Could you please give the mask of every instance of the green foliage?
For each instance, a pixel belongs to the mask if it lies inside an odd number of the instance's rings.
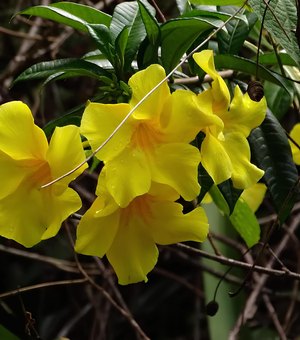
[[[169,21],[162,25],[161,30],[162,37],[161,50],[161,55],[162,63],[167,72],[171,71],[178,63],[183,54],[187,51],[194,42],[204,33],[209,33],[213,28],[218,27],[223,23],[219,19],[206,18],[208,19],[198,17],[192,18],[183,17],[183,18],[174,19]]]
[[[248,247],[252,247],[254,245],[259,241],[260,237],[260,227],[255,215],[244,200],[237,198],[241,192],[232,189],[228,183],[222,187],[223,192],[222,193],[218,187],[214,186],[210,189],[210,194],[212,197],[215,204],[217,205],[221,212],[225,214],[228,218],[232,225],[246,243]],[[233,211],[229,204],[233,205],[234,199],[235,201]]]
[[[35,6],[22,11],[18,14],[38,16],[47,19],[72,27],[78,30],[88,32],[87,24],[95,24],[100,23],[109,26],[111,20],[111,16],[103,12],[89,6],[78,4],[71,2],[59,2],[46,6],[43,5],[39,6]]]
[[[276,40],[290,55],[295,61],[299,66],[300,58],[300,52],[295,33],[297,26],[298,15],[297,14],[297,9],[295,1],[291,0],[276,0],[268,2],[268,7],[267,11],[265,2],[258,0],[249,0],[249,4],[252,8],[261,21],[263,18],[265,13],[264,23],[264,27],[269,31]]]

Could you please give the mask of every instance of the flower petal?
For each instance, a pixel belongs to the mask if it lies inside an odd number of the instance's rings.
[[[206,90],[211,92],[214,100],[213,105],[213,109],[214,113],[218,115],[224,111],[228,109],[230,101],[230,94],[225,82],[222,78],[218,73],[215,68],[213,56],[213,50],[203,50],[203,51],[193,54],[193,57],[196,62],[205,72],[211,76],[213,80],[212,85],[212,89]]]
[[[290,135],[297,144],[300,145],[300,123],[297,123],[293,128],[290,133]],[[291,142],[290,141],[290,145],[292,150],[293,159],[295,163],[295,164],[300,165],[300,151],[298,147]]]
[[[129,104],[111,104],[89,103],[88,104],[83,114],[80,129],[81,132],[88,140],[94,152],[111,134],[125,117],[130,110]],[[101,160],[107,161],[113,158],[123,150],[130,141],[132,134],[132,119],[129,118],[122,126],[102,149],[95,155]]]
[[[267,188],[265,184],[261,183],[256,183],[256,184],[244,190],[241,196],[246,202],[253,212],[257,212],[256,211],[259,207],[263,201]]]
[[[42,234],[43,234],[47,227],[44,219],[47,213],[48,213],[41,197],[40,191],[36,189],[31,190],[25,185],[20,185],[15,193],[8,196],[0,201],[0,235],[9,239],[12,239],[26,247],[31,247],[39,242],[40,242]]]
[[[161,145],[156,149],[154,158],[150,163],[153,181],[171,186],[173,188],[186,200],[194,200],[199,193],[200,187],[197,179],[198,177],[198,167],[201,157],[198,149],[188,144],[178,143],[167,144]]]
[[[75,126],[70,125],[63,127],[57,127],[54,132],[51,139],[48,150],[47,155],[47,159],[50,166],[53,179],[57,178],[71,170],[77,166],[85,160],[85,154],[83,149],[79,132],[79,128]],[[59,181],[61,185],[62,184],[67,185],[73,180],[77,177],[88,167],[86,163],[78,169],[75,172]]]
[[[11,101],[0,106],[0,149],[14,159],[18,160],[29,159],[44,159],[48,146],[47,140],[43,130],[34,124],[33,117],[31,112],[27,105],[19,101]]]
[[[13,159],[9,156],[0,150],[0,174],[1,182],[0,199],[2,199],[15,191],[22,181],[32,172],[32,168],[26,166],[27,161],[17,160],[17,161]]]
[[[138,148],[133,148],[127,147],[114,159],[105,164],[106,174],[105,178],[107,190],[121,207],[126,207],[132,200],[132,199],[149,191],[151,183],[151,175],[147,159],[143,151]]]
[[[208,173],[212,178],[216,184],[219,184],[226,180],[230,178],[232,173],[232,166],[231,161],[225,149],[220,140],[215,137],[210,133],[207,133],[201,145],[201,163]]]
[[[44,215],[44,222],[47,229],[40,238],[43,240],[53,237],[57,234],[63,222],[73,213],[77,211],[81,208],[82,204],[81,200],[78,194],[71,188],[66,188],[58,197],[53,193],[58,192],[62,192],[61,188],[58,190],[54,187],[61,184],[54,184],[52,188],[41,189],[41,192],[43,200],[43,209],[40,213]]]
[[[132,90],[132,97],[130,101],[131,109],[161,81],[165,78],[165,70],[161,66],[157,64],[153,64],[148,67],[144,70],[140,71],[136,73],[130,78],[128,83]],[[133,117],[137,119],[159,119],[160,115],[167,100],[171,96],[167,81],[166,81],[161,85],[137,108],[133,114]]]
[[[263,171],[250,162],[250,148],[247,139],[240,133],[231,133],[226,135],[225,142],[224,140],[223,145],[231,161],[233,169],[232,170],[232,176],[231,176],[234,187],[241,189],[245,189],[250,187],[259,181],[260,178],[264,175],[264,171]]]
[[[115,210],[108,209],[110,213],[107,210],[107,206],[111,207],[114,203],[113,199],[107,196],[105,197],[98,197],[83,216],[77,227],[77,237],[75,245],[75,251],[82,254],[103,257],[111,246],[119,227],[119,216],[120,218],[119,210],[115,209]]]
[[[164,201],[166,202],[154,202],[152,205],[152,217],[154,222],[151,225],[150,231],[154,240],[157,244],[166,245],[186,241],[193,241],[202,242],[206,239],[208,232],[208,223],[206,215],[203,208],[199,207],[187,214],[182,214],[182,206],[177,203]]]
[[[198,132],[211,125],[219,125],[223,129],[223,124],[219,117],[212,113],[212,108],[211,101],[206,98],[202,101],[200,95],[198,96],[191,91],[183,90],[177,90],[172,93],[171,99],[167,110],[165,105],[164,113],[163,111],[161,122],[166,142],[191,142],[197,136]]]
[[[252,101],[247,93],[243,95],[239,87],[236,85],[234,96],[229,110],[223,112],[220,116],[224,123],[226,132],[241,132],[246,138],[250,134],[251,130],[260,125],[263,121],[265,117],[267,108],[266,100],[264,97],[258,102]]]
[[[107,257],[118,277],[118,282],[123,285],[143,281],[147,281],[147,275],[154,267],[158,258],[158,250],[148,230],[149,228],[139,216],[130,216],[126,223],[121,223],[117,234],[110,249],[107,251]]]

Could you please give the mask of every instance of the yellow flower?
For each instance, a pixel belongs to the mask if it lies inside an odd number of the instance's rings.
[[[300,122],[293,127],[293,128],[290,133],[291,138],[299,145],[300,145]],[[293,143],[290,141],[291,150],[292,150],[293,159],[295,163],[295,164],[300,165],[300,151],[298,147]]]
[[[256,183],[263,175],[263,171],[250,162],[250,149],[247,138],[252,129],[260,125],[265,117],[266,109],[266,102],[264,97],[260,102],[251,101],[247,93],[243,95],[238,86],[235,87],[233,100],[230,105],[230,94],[225,82],[218,74],[214,65],[213,52],[208,49],[192,55],[196,62],[203,70],[211,76],[213,80],[211,88],[201,93],[197,97],[199,108],[205,108],[207,117],[211,116],[212,123],[205,127],[201,126],[201,130],[206,134],[201,146],[201,163],[212,178],[216,184],[218,184],[230,178],[236,188],[244,189],[249,187]]]
[[[206,215],[200,206],[184,216],[181,204],[173,202],[180,196],[173,189],[165,185],[153,183],[149,192],[143,195],[134,198],[127,207],[121,209],[105,188],[98,186],[96,193],[99,197],[94,202],[90,209],[83,216],[77,228],[77,236],[75,250],[79,253],[102,257],[106,254],[107,258],[117,274],[119,283],[126,284],[142,281],[147,281],[147,275],[154,267],[158,258],[158,250],[156,244],[166,245],[184,241],[204,241],[208,232],[208,225]],[[99,184],[103,183],[100,178]],[[100,177],[105,174],[101,173]]]
[[[27,247],[32,246],[42,240],[56,235],[63,221],[72,213],[78,210],[81,206],[81,200],[75,191],[68,188],[68,184],[78,176],[85,169],[85,165],[71,175],[45,189],[40,189],[41,186],[67,172],[83,161],[85,157],[82,147],[78,128],[74,126],[69,126],[62,128],[56,128],[49,145],[43,131],[35,125],[29,108],[23,102],[15,101],[0,105],[0,176],[1,180],[0,203],[0,235],[18,242]]]
[[[106,185],[109,192],[121,207],[125,207],[137,196],[142,195],[148,192],[152,182],[165,184],[171,186],[186,200],[193,200],[199,192],[199,185],[197,179],[197,171],[200,160],[200,154],[198,149],[188,144],[196,137],[195,123],[198,116],[188,116],[188,108],[183,103],[187,103],[190,96],[188,90],[179,94],[171,94],[167,82],[164,82],[130,117],[122,127],[97,155],[98,158],[104,161],[106,170]],[[146,70],[140,71],[131,77],[129,84],[132,90],[132,98],[128,104],[109,104],[89,103],[83,114],[81,125],[81,132],[88,140],[93,150],[100,146],[134,106],[165,77],[165,70],[160,65],[151,65]],[[175,118],[181,116],[177,123]]]
[[[241,198],[245,201],[253,212],[256,212],[263,201],[266,193],[267,189],[266,185],[262,183],[257,183],[252,186],[244,190],[242,194],[241,193]]]

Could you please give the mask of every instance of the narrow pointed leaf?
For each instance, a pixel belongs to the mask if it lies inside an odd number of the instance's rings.
[[[227,5],[231,5],[240,6],[244,5],[245,0],[190,0],[190,3],[197,5],[223,5],[223,6]]]
[[[42,62],[34,65],[30,67],[23,72],[15,79],[14,83],[21,81],[46,78],[54,74],[68,72],[73,72],[74,75],[85,76],[96,78],[108,74],[108,72],[102,68],[94,64],[84,60],[80,59],[71,58],[69,59],[59,59],[52,61]]]
[[[249,137],[249,143],[251,148],[251,152],[258,167],[265,171],[264,178],[271,196],[280,221],[283,222],[288,216],[295,202],[297,193],[297,186],[298,176],[297,169],[293,161],[290,146],[285,132],[278,121],[270,111],[268,111],[265,119],[261,126],[253,130]]]
[[[31,7],[20,12],[19,14],[28,15],[38,16],[47,19],[72,27],[78,30],[87,32],[88,30],[85,24],[103,24],[109,27],[111,20],[111,16],[101,11],[91,7],[71,2],[59,2],[49,5],[45,6],[43,5]]]
[[[286,79],[279,74],[271,71],[261,65],[257,65],[254,61],[237,56],[233,55],[225,54],[217,54],[214,59],[217,68],[230,69],[253,75],[256,75],[256,69],[258,69],[258,78],[260,79],[267,80],[284,88],[289,95],[290,89],[290,81]]]
[[[218,187],[223,196],[227,203],[229,208],[229,214],[231,214],[232,213],[239,198],[243,191],[243,190],[238,189],[234,188],[231,180],[228,180],[218,185]]]
[[[213,179],[211,178],[203,166],[200,163],[198,170],[198,180],[201,187],[201,190],[199,195],[197,199],[198,201],[198,203],[200,203],[206,194],[210,190],[214,183]]]
[[[258,243],[260,239],[260,226],[255,215],[248,205],[244,200],[240,199],[236,203],[234,209],[232,213],[229,217],[230,222],[243,239],[249,248]]]
[[[253,212],[247,204],[242,198],[238,199],[236,203],[233,211],[231,214],[227,203],[220,191],[218,187],[214,185],[209,191],[212,198],[214,202],[217,206],[229,219],[232,225],[244,240],[248,247],[251,247],[259,241],[260,237],[260,227],[256,217]]]
[[[125,69],[128,69],[138,50],[141,43],[145,38],[147,34],[141,15],[139,8],[138,2],[124,2],[116,6],[113,14],[111,23],[110,28],[113,39],[116,39],[124,27],[128,27],[128,39],[125,51],[124,65]]]
[[[146,30],[147,36],[149,40],[149,42],[153,45],[155,45],[158,39],[160,34],[160,30],[159,25],[155,17],[155,12],[154,10],[150,11],[149,7],[149,3],[147,6],[145,0],[141,0],[139,1],[138,1],[141,17]]]
[[[221,25],[224,23],[220,20],[211,18],[179,18],[177,19],[173,19],[168,21],[161,26],[162,41],[161,50],[161,56],[163,65],[167,72],[171,71],[178,63],[183,55],[201,34]]]

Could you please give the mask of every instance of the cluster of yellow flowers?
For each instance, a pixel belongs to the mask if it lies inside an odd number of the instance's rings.
[[[200,161],[216,184],[231,178],[235,188],[246,189],[256,183],[263,175],[263,171],[250,162],[250,150],[247,138],[252,129],[260,125],[265,117],[266,103],[264,98],[258,102],[253,101],[236,86],[232,102],[226,84],[215,69],[212,51],[206,50],[194,55],[194,60],[213,80],[210,88],[197,95],[190,90],[177,90],[171,93],[166,81],[137,108],[112,138],[96,155],[104,164],[98,182],[96,192],[97,198],[79,222],[75,249],[78,253],[102,257],[106,255],[117,275],[120,285],[145,280],[157,262],[158,252],[156,244],[163,245],[186,241],[204,241],[208,232],[208,222],[204,211],[200,206],[189,213],[183,214],[181,205],[175,201],[181,196],[189,202],[199,196],[198,169]],[[66,173],[85,159],[79,134],[85,136],[94,152],[101,145],[136,104],[165,77],[165,70],[159,65],[153,65],[133,75],[128,82],[133,94],[129,103],[115,104],[88,103],[83,115],[80,128],[73,126],[56,128],[49,145],[43,132],[34,123],[30,112],[25,104],[18,102],[7,103],[0,107],[0,150],[1,174],[4,179],[0,199],[0,234],[29,247],[57,233],[63,220],[80,208],[81,204],[78,194],[67,185],[86,169],[85,165],[70,175],[48,187],[41,189],[42,185]],[[201,130],[205,136],[200,150],[190,144]]]

